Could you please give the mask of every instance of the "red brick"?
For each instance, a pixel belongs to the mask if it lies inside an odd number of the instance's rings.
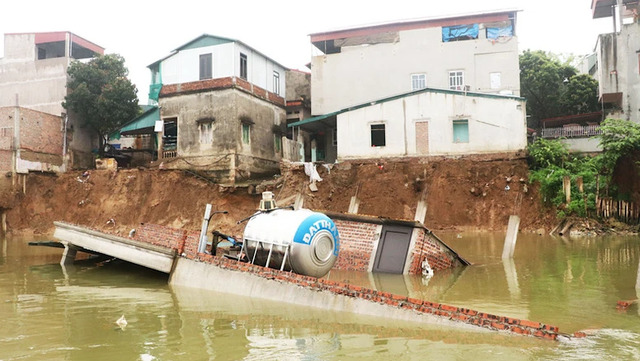
[[[535,328],[533,329],[538,329],[542,326],[541,325],[539,322],[535,322],[527,320],[520,320],[520,322],[519,324],[524,327]]]
[[[441,304],[439,308],[448,311],[455,312],[459,309],[456,307],[443,304]]]
[[[407,301],[410,303],[417,305],[421,305],[423,304],[423,300],[416,299],[412,298],[407,298]]]
[[[504,330],[507,329],[507,326],[501,323],[496,322],[492,322],[491,325],[492,327],[500,330]]]

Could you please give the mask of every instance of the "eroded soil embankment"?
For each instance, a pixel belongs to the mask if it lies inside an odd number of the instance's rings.
[[[297,193],[304,194],[304,206],[308,208],[344,212],[348,210],[351,197],[356,195],[360,201],[359,213],[392,218],[413,219],[418,201],[424,197],[428,205],[425,225],[434,230],[451,229],[505,230],[509,215],[516,214],[521,216],[521,230],[548,229],[555,221],[552,211],[542,206],[536,187],[528,184],[528,166],[523,158],[490,159],[481,157],[470,157],[462,159],[414,159],[391,162],[360,161],[335,164],[330,170],[318,165],[318,170],[323,181],[317,183],[318,192],[310,192],[303,166],[283,165],[283,175],[257,188],[272,190],[278,200],[291,204]],[[32,173],[27,178],[26,193],[22,193],[22,187],[11,188],[11,179],[5,179],[2,207],[6,209],[7,225],[10,232],[45,234],[53,231],[53,221],[58,220],[123,234],[145,222],[199,230],[206,203],[212,203],[214,210],[228,210],[229,214],[214,216],[212,226],[238,236],[245,226],[236,222],[255,212],[261,196],[249,194],[246,187],[231,188],[219,186],[180,171],[149,169],[142,170],[134,169],[117,171],[90,171],[90,176],[82,176],[82,171],[72,171],[59,176]]]

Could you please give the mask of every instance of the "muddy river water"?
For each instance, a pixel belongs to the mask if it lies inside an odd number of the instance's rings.
[[[640,237],[608,237],[567,239],[520,234],[512,263],[500,260],[504,234],[440,234],[441,238],[474,265],[463,269],[436,273],[432,278],[331,271],[329,278],[414,297],[511,317],[528,319],[558,326],[564,334],[586,329],[590,337],[555,342],[467,328],[460,329],[337,313],[204,291],[168,286],[167,276],[125,263],[81,264],[63,268],[58,264],[62,250],[40,247],[29,247],[23,239],[0,240],[0,360],[370,360],[535,360],[539,359],[612,360],[640,360],[640,313],[636,304],[625,311],[616,311],[616,301],[638,299],[636,287],[640,257]],[[116,321],[124,314],[127,326],[117,326]]]

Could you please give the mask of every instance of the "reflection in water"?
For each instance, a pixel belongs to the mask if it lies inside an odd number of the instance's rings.
[[[2,241],[0,264],[0,316],[4,323],[0,331],[0,360],[34,359],[99,360],[129,359],[142,360],[208,359],[213,360],[311,360],[464,359],[479,358],[512,360],[531,359],[639,359],[640,323],[635,306],[622,313],[615,311],[616,300],[635,298],[640,246],[638,238],[573,239],[563,240],[520,234],[512,262],[501,261],[501,245],[505,235],[463,234],[463,238],[443,239],[475,266],[438,272],[427,283],[423,277],[332,271],[328,277],[335,280],[352,282],[366,287],[502,315],[531,319],[559,326],[564,333],[591,328],[595,336],[555,343],[522,337],[429,325],[342,313],[193,289],[167,286],[167,276],[122,262],[60,267],[60,250],[26,247],[22,241]],[[124,313],[129,325],[123,330],[114,323]]]
[[[512,299],[520,299],[520,288],[518,282],[518,277],[513,258],[503,258],[502,261],[504,267],[504,271],[506,276],[508,287]]]

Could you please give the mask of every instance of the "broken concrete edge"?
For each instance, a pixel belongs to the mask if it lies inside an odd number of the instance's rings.
[[[433,316],[451,321],[479,327],[495,331],[502,331],[514,334],[530,336],[550,340],[556,340],[559,335],[558,327],[527,320],[495,315],[460,307],[426,301],[363,287],[347,283],[301,275],[289,272],[272,269],[215,256],[199,253],[195,257],[183,256],[185,258],[201,262],[226,270],[249,273],[264,279],[297,286],[308,290],[320,292],[327,292],[331,294],[357,300],[362,300],[396,309],[411,311],[420,315]],[[261,297],[257,293],[252,297]]]
[[[586,337],[585,333],[577,332],[571,335],[559,333],[558,327],[528,320],[495,315],[465,308],[432,302],[376,290],[347,283],[301,275],[290,272],[273,269],[229,259],[204,253],[198,253],[195,248],[189,246],[192,242],[188,242],[185,248],[185,239],[197,237],[184,230],[174,230],[182,234],[174,241],[168,241],[165,245],[153,244],[154,240],[137,239],[136,243],[149,243],[156,248],[160,247],[174,254],[174,264],[171,277],[173,280],[176,265],[181,258],[225,270],[253,275],[265,280],[272,281],[287,285],[300,287],[309,291],[320,292],[337,297],[348,303],[348,299],[354,302],[364,302],[392,308],[391,316],[400,313],[431,317],[477,327],[487,330],[534,337],[549,340],[557,340],[559,336],[564,338],[579,337]],[[115,241],[130,243],[134,240],[114,236],[108,234],[79,226],[74,226],[90,234],[111,237]],[[151,229],[149,234],[159,238],[166,238],[166,233]],[[260,293],[252,292],[251,297],[263,297]],[[288,298],[283,298],[279,301],[291,302]],[[183,253],[175,252],[183,246]],[[388,317],[385,313],[377,316]]]

